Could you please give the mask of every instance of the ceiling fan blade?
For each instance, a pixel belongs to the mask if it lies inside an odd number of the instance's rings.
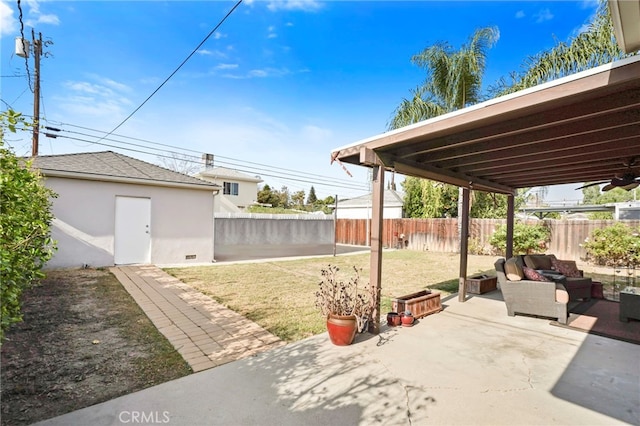
[[[640,184],[640,182],[637,181],[635,182],[625,186],[621,186],[620,188],[621,188],[628,191],[633,189],[639,186]]]
[[[600,190],[604,192],[605,192],[613,189],[619,187],[615,185],[614,185],[610,183],[606,185]]]
[[[603,184],[611,182],[607,180],[608,181],[602,181],[589,183],[580,187],[576,188],[576,190],[578,190],[589,187]]]

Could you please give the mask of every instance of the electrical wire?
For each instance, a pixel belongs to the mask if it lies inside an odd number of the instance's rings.
[[[344,184],[338,182],[314,179],[315,180],[306,179],[302,176],[287,174],[287,177],[281,174],[275,174],[268,170],[263,170],[249,168],[235,167],[234,170],[245,173],[254,174],[258,170],[261,176],[265,176],[293,181],[308,183],[315,185],[327,187],[335,187],[354,190],[365,190],[367,185],[354,183]],[[84,142],[107,147],[119,149],[149,155],[154,155],[161,158],[175,159],[175,157],[158,153],[146,151],[141,149],[131,148],[100,142],[96,142],[72,136],[61,135],[58,133],[50,133],[45,131],[42,134],[47,137],[66,139],[74,141]],[[201,160],[196,157],[190,157],[194,159],[192,161],[187,158],[180,159],[192,163],[201,164]],[[151,149],[150,147],[146,147],[129,143],[128,145]],[[119,143],[121,141],[112,140],[110,142]]]
[[[123,125],[127,121],[151,99],[183,66],[199,49],[210,37],[225,21],[235,10],[240,4],[243,0],[239,0],[233,7],[225,16],[209,33],[187,57],[183,61],[152,93],[131,113],[121,122],[114,128],[103,137],[104,138],[110,135]]]
[[[20,25],[20,31],[23,49],[26,53],[28,51],[27,46],[25,42],[24,32],[23,13],[20,0],[17,0],[17,4],[19,12],[19,16],[18,17]],[[28,62],[28,53],[25,56],[25,65],[26,69],[29,88],[32,92],[34,91],[31,80],[30,72]]]
[[[333,177],[285,168],[228,157],[219,155],[215,155],[216,163],[235,169],[242,168],[247,169],[252,169],[252,173],[264,174],[265,170],[272,173],[278,172],[281,177],[285,179],[287,176],[311,178],[312,177],[328,182],[344,185],[353,185],[358,186],[358,183],[351,181],[338,179]],[[150,146],[109,138],[105,135],[103,139],[109,142],[133,146],[137,148],[142,148],[182,156],[181,160],[196,164],[201,165],[202,161],[200,157],[186,154],[184,152],[190,152],[201,154],[201,151],[191,149],[152,141],[144,139],[115,134],[110,136],[123,138],[137,141],[151,145],[156,145],[164,148],[158,148]],[[105,133],[102,131],[83,126],[49,120],[47,120],[47,124],[55,124],[61,127],[66,126],[99,133]],[[97,136],[91,134],[63,129],[56,129],[55,131],[92,138]],[[74,139],[86,142],[89,144],[100,143],[79,138]],[[174,159],[174,157],[166,157]]]

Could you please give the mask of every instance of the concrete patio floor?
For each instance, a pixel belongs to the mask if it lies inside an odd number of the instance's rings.
[[[384,326],[380,335],[361,334],[353,345],[346,347],[332,346],[326,333],[200,372],[192,375],[39,423],[45,425],[169,424],[174,425],[450,425],[585,425],[640,424],[640,346],[550,325],[549,320],[524,316],[508,317],[499,290],[480,296],[472,296],[464,303],[457,302],[457,294],[443,301],[444,310],[420,320],[413,328],[396,328]]]

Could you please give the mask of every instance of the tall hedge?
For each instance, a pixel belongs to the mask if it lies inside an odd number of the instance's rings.
[[[0,113],[0,288],[0,344],[4,339],[5,333],[12,324],[22,320],[21,309],[21,295],[24,290],[34,285],[43,277],[42,268],[52,255],[56,247],[50,237],[50,225],[53,218],[51,210],[51,199],[57,195],[45,187],[38,172],[31,169],[31,163],[16,156],[11,149],[5,147],[5,131],[15,132],[17,128],[28,128],[28,124],[23,120],[20,114],[10,110]]]

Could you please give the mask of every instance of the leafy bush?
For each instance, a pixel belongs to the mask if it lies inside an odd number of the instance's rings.
[[[50,198],[56,196],[53,192],[43,186],[39,174],[30,169],[30,162],[23,161],[4,145],[4,129],[14,132],[18,126],[28,126],[19,113],[10,110],[0,114],[0,228],[0,342],[4,339],[4,334],[11,324],[21,321],[21,295],[23,291],[33,285],[44,276],[41,269],[50,258],[55,248],[50,236],[50,223],[52,218]]]
[[[520,222],[514,223],[513,248],[513,254],[523,254],[544,252],[550,239],[550,231],[545,225],[530,225]],[[506,225],[500,225],[491,236],[489,243],[500,253],[504,255],[506,251],[506,239],[507,229]]]
[[[640,265],[640,229],[633,229],[629,226],[618,222],[608,228],[595,229],[590,237],[585,240],[583,246],[587,252],[588,259],[599,265],[614,266],[636,266]]]

